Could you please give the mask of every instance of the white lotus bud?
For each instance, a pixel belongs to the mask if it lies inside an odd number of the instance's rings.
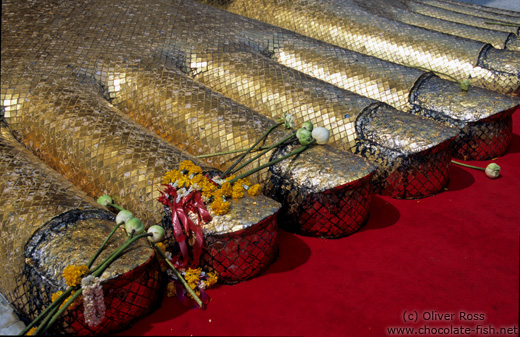
[[[164,240],[165,236],[165,232],[164,228],[158,225],[153,225],[148,229],[147,233],[151,233],[154,235],[153,236],[147,238],[151,241],[155,243]]]
[[[129,237],[132,232],[132,230],[135,230],[134,235],[138,235],[139,234],[144,233],[145,229],[144,225],[141,221],[140,219],[133,217],[135,218],[130,219],[125,225],[125,229]]]
[[[323,127],[315,127],[312,132],[312,137],[317,140],[316,141],[317,143],[322,145],[327,143],[330,137],[330,133],[329,130]]]
[[[485,172],[486,176],[489,178],[494,179],[499,177],[501,169],[500,166],[494,163],[491,163],[486,167]]]
[[[134,214],[127,210],[123,210],[119,212],[116,217],[116,223],[119,224],[124,223],[126,224],[130,219],[134,218]]]
[[[97,199],[97,203],[98,203],[104,206],[108,206],[108,205],[113,203],[112,198],[110,196],[106,195],[102,195]]]

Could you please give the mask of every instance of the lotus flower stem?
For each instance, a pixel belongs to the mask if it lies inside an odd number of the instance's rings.
[[[60,303],[69,296],[74,288],[73,287],[69,287],[66,291],[61,294],[55,301],[51,303],[49,307],[48,307],[35,319],[29,324],[26,327],[19,335],[25,335],[28,331],[42,320],[49,313],[53,314],[55,311],[54,309],[58,308]],[[47,319],[40,325],[46,324]],[[49,317],[51,316],[50,314]]]
[[[103,243],[98,249],[94,255],[90,260],[87,265],[88,268],[90,269],[92,265],[105,247],[108,242],[113,235],[116,231],[123,223],[120,223],[115,226],[111,232],[107,237]]]
[[[303,146],[282,157],[276,159],[268,163],[262,165],[243,174],[229,181],[229,183],[233,183],[240,179],[244,178],[254,173],[279,162],[294,155],[296,155],[302,152],[308,148],[311,144],[315,142],[315,140],[313,140],[310,144]]]
[[[124,208],[116,204],[112,203],[109,204],[109,205],[119,210],[120,211],[126,210]]]
[[[196,156],[198,158],[206,158],[211,157],[224,155],[238,153],[244,152],[250,150],[250,148],[241,148],[243,149],[239,149],[228,151],[220,152],[208,154]],[[253,152],[254,152],[266,149],[269,146],[261,146],[250,151]]]
[[[222,177],[224,177],[229,174],[234,167],[239,164],[239,162],[259,144],[262,140],[268,136],[270,132],[274,130],[277,127],[284,124],[285,123],[281,122],[270,127],[262,136],[262,137],[257,140],[253,146],[236,160],[222,175]]]
[[[96,277],[98,277],[120,256],[123,251],[136,241],[143,237],[152,236],[148,233],[144,233],[127,240],[121,247],[114,252],[104,261],[99,265],[95,269],[91,274]],[[44,334],[55,322],[63,313],[67,309],[69,305],[73,303],[76,298],[82,294],[82,288],[79,288],[63,306],[53,315],[48,315],[45,321],[48,321],[48,323],[40,325],[34,334]],[[49,322],[47,318],[52,316]],[[61,302],[55,301],[56,304]]]
[[[451,161],[452,163],[458,165],[465,167],[476,169],[480,170],[485,171],[485,168],[471,165],[466,164],[452,160]]]
[[[55,310],[49,315],[48,315],[44,321],[38,328],[35,332],[34,334],[37,335],[44,334],[54,323],[61,315],[76,299],[78,297],[82,294],[82,292],[81,287],[77,292],[75,292],[63,306],[59,309],[57,311]]]
[[[259,154],[254,157],[250,159],[245,163],[241,165],[237,168],[230,172],[234,173],[238,171],[260,157],[274,148],[282,144],[296,135],[296,133],[291,133],[293,134],[289,135],[282,140],[271,146],[267,148]],[[224,177],[228,174],[223,174],[222,177]],[[255,172],[253,172],[248,174],[248,175],[253,173]]]
[[[153,242],[151,242],[152,246],[154,247],[155,251],[159,253],[161,256],[166,262],[175,274],[179,280],[183,283],[183,285],[190,294],[195,301],[196,301],[200,308],[203,308],[203,304],[199,297],[196,294],[191,288],[186,281],[169,260],[161,249]]]

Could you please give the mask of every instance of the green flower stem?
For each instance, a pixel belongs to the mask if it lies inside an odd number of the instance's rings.
[[[134,242],[139,239],[143,237],[152,236],[152,234],[148,233],[143,233],[128,239],[122,246],[117,249],[106,258],[103,262],[98,265],[92,270],[91,270],[89,274],[91,274],[97,277],[105,270],[107,269],[110,264],[122,254],[124,250]],[[99,270],[102,270],[100,274]]]
[[[508,23],[497,22],[491,21],[486,21],[485,24],[496,25],[512,27],[520,27],[518,24]]]
[[[52,313],[56,311],[54,309],[58,308],[62,301],[68,297],[74,289],[73,287],[70,287],[61,295],[35,319],[28,325],[26,327],[19,335],[25,335],[28,331],[42,320],[49,313],[53,314]]]
[[[45,318],[37,328],[33,334],[34,335],[40,335],[44,333],[48,328],[47,329],[49,323],[53,316],[57,313],[60,308],[59,306],[55,306],[52,310],[50,310],[48,314],[45,317]],[[59,302],[60,304],[64,301],[63,300]]]
[[[126,210],[120,206],[116,204],[111,203],[109,204],[108,205],[113,207],[119,210],[120,211]]]
[[[188,284],[184,278],[171,263],[165,255],[163,251],[153,242],[150,241],[155,250],[159,253],[173,271],[178,278],[179,279],[180,279],[186,289],[190,294],[195,301],[196,301],[200,308],[203,308],[203,303],[193,290]]]
[[[49,315],[48,316],[45,320],[45,324],[41,324],[36,331],[34,335],[37,335],[44,334],[54,323],[67,309],[82,293],[82,289],[80,287],[79,290],[73,294],[69,300],[58,310],[52,315],[53,314]]]
[[[451,163],[465,167],[476,169],[480,170],[485,171],[485,168],[471,165],[466,164],[462,163],[452,160],[451,159]]]
[[[198,158],[206,158],[211,157],[224,155],[229,154],[239,153],[244,152],[249,150],[251,148],[242,148],[244,149],[230,150],[232,151],[219,152],[210,154],[195,156]],[[251,152],[254,152],[266,149],[268,147],[266,146],[262,146],[255,149],[251,150]]]
[[[239,164],[240,161],[258,145],[262,140],[268,136],[270,132],[274,130],[277,127],[284,124],[285,123],[280,122],[272,126],[263,134],[261,138],[257,140],[253,146],[247,151],[228,168],[220,177],[224,177],[228,175],[235,166]]]
[[[260,157],[274,148],[282,144],[296,135],[296,133],[293,133],[277,143],[269,147],[263,151],[261,153],[250,159],[245,163],[241,165],[237,168],[230,173],[234,173],[238,171]],[[224,174],[220,177],[224,177],[228,174]]]
[[[123,251],[136,241],[144,237],[152,236],[152,234],[147,233],[143,233],[132,238],[128,240],[118,249],[108,257],[105,261],[100,264],[92,274],[93,276],[98,277],[120,256]],[[79,288],[79,290],[73,294],[71,298],[53,315],[49,322],[45,325],[41,324],[35,334],[44,334],[55,322],[63,313],[67,309],[69,305],[73,303],[76,298],[82,294],[82,288]],[[37,331],[41,329],[41,331]]]
[[[108,242],[113,235],[116,231],[123,223],[120,223],[115,226],[111,232],[107,237],[103,243],[98,249],[94,255],[90,260],[87,265],[88,268],[90,269],[92,265],[105,247]]]
[[[279,162],[294,155],[296,155],[302,152],[308,148],[312,144],[315,142],[315,139],[309,144],[301,147],[282,157],[276,159],[268,163],[262,165],[243,174],[229,181],[230,184],[232,184],[238,180],[246,177],[254,173]]]

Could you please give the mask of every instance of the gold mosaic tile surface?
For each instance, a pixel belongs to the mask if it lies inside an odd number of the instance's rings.
[[[99,77],[107,91],[106,95],[110,97],[111,101],[136,120],[179,147],[193,154],[201,155],[225,151],[230,151],[251,147],[268,129],[276,124],[275,119],[266,117],[198,83],[176,70],[164,70],[160,73],[135,69],[128,68]],[[297,159],[292,161],[293,168],[309,180],[322,182],[312,187],[312,192],[319,192],[358,180],[370,173],[374,169],[367,161],[350,153],[333,154],[324,156],[324,151],[314,147],[301,154]],[[237,158],[237,153],[223,156],[204,158],[206,162],[222,169],[226,168]],[[280,126],[272,131],[264,144],[273,144],[286,138],[291,132]],[[322,167],[328,167],[333,174],[329,175],[327,180],[319,179]],[[272,156],[268,154],[253,162],[253,165],[264,165]],[[267,173],[265,168],[260,176],[251,176],[254,181],[264,182]],[[237,173],[244,173],[252,167],[248,166]],[[250,158],[257,154],[253,153],[245,158]]]
[[[134,102],[113,100],[112,104],[106,100],[124,83],[113,78],[114,69],[133,69],[139,72],[140,87],[136,95],[139,107],[153,110],[162,107],[171,112],[171,103],[177,97],[184,110],[174,104],[173,111],[177,114],[174,126],[179,132],[164,136],[174,143],[185,148],[193,139],[182,139],[188,124],[193,128],[195,113],[204,125],[208,121],[208,132],[197,136],[200,127],[195,126],[191,134],[199,139],[188,146],[193,152],[212,151],[217,147],[226,150],[244,146],[273,122],[264,119],[251,120],[242,115],[243,107],[204,88],[186,77],[149,77],[176,66],[164,54],[178,45],[212,45],[207,42],[213,39],[218,46],[235,35],[227,34],[226,16],[215,22],[206,19],[206,24],[215,28],[215,34],[199,41],[208,31],[199,30],[192,24],[206,15],[193,10],[193,6],[199,6],[213,12],[212,8],[187,1],[179,1],[176,7],[169,2],[158,1],[151,4],[111,1],[40,3],[5,1],[3,5],[2,69],[7,75],[2,77],[2,101],[5,108],[4,117],[11,128],[37,155],[92,196],[109,193],[124,207],[130,209],[149,225],[157,222],[162,215],[160,205],[155,202],[164,172],[177,167],[180,161],[190,159],[204,167],[202,162],[161,140],[152,133],[121,114],[117,108]],[[347,165],[332,167],[338,170],[335,182],[341,185],[358,179],[373,171],[374,167],[363,159],[344,154],[359,161],[363,170],[352,173]],[[186,21],[173,24],[172,18],[181,18],[183,14],[187,15]],[[138,121],[150,127],[151,123],[136,115]],[[272,136],[281,137],[283,133],[275,132]],[[192,115],[185,115],[193,105]],[[310,177],[314,170],[308,169]],[[172,128],[166,123],[163,128]],[[136,17],[135,12],[144,13]]]
[[[383,16],[403,23],[440,32],[448,34],[462,37],[491,44],[494,48],[520,51],[518,36],[513,33],[494,30],[494,25],[487,25],[484,27],[476,27],[472,25],[449,21],[441,18],[437,18],[423,13],[420,14],[407,8],[401,8],[398,6],[399,2],[389,1],[382,6],[377,7],[378,13]],[[368,1],[363,8],[373,7],[374,2],[378,3],[382,5],[381,1]]]
[[[202,164],[190,156],[159,139],[155,135],[122,115],[88,84],[82,85],[63,81],[51,86],[45,86],[31,91],[23,105],[17,112],[21,123],[11,126],[20,136],[25,144],[44,161],[92,197],[96,197],[105,194],[112,196],[122,206],[141,218],[147,227],[160,221],[162,214],[162,206],[155,200],[159,195],[164,173],[169,170],[177,168],[181,161],[190,160]],[[8,124],[11,118],[6,116]]]
[[[444,9],[459,13],[496,20],[513,23],[520,24],[520,12],[497,8],[483,6],[459,1],[437,0],[408,0],[406,1],[421,3],[427,5]]]
[[[409,111],[409,95],[417,80],[424,72],[420,70],[406,67],[369,56],[353,52],[342,48],[332,47],[311,39],[279,39],[278,48],[274,49],[271,57],[279,63],[296,70],[362,96],[368,97],[391,105],[400,110]]]
[[[318,126],[323,126],[329,129],[332,135],[331,144],[346,150],[355,151],[356,142],[371,142],[400,153],[412,154],[434,146],[454,136],[456,132],[431,121],[394,110],[388,109],[393,115],[379,116],[381,125],[387,124],[388,128],[381,132],[387,134],[387,138],[377,138],[366,135],[364,139],[355,128],[362,114],[371,105],[379,105],[380,103],[339,89],[329,84],[317,82],[313,79],[293,70],[275,63],[261,56],[243,52],[222,53],[197,56],[205,65],[205,70],[194,76],[197,80],[267,116],[273,117],[287,111],[294,115],[296,123],[301,123],[307,120]],[[417,141],[415,132],[419,133],[421,129],[425,138],[421,141]],[[398,143],[394,143],[391,138],[402,139]],[[263,87],[262,83],[267,83],[268,91]]]
[[[0,176],[0,221],[1,225],[0,238],[0,262],[4,271],[0,274],[0,288],[7,297],[14,294],[16,284],[13,281],[19,276],[24,264],[24,247],[26,242],[38,228],[59,214],[73,209],[98,207],[94,201],[57,173],[44,164],[16,141],[4,126],[0,126],[0,166],[2,174]]]
[[[457,122],[474,123],[499,114],[515,106],[520,104],[520,99],[513,97],[507,97],[479,88],[473,88],[467,92],[461,91],[459,86],[451,82],[446,81],[434,76],[427,76],[411,97],[410,101],[412,105],[421,107],[423,111],[435,111],[440,115],[448,116]],[[439,95],[440,91],[444,95]]]
[[[497,25],[492,25],[486,24],[486,21],[490,21],[490,18],[483,17],[454,12],[454,11],[432,6],[418,2],[411,1],[408,4],[409,9],[417,13],[436,18],[442,19],[448,21],[461,23],[472,26],[491,29],[504,32],[517,34],[519,27],[512,27]],[[494,20],[498,20],[501,22],[506,22],[520,25],[516,20],[508,20],[508,18],[502,17],[499,19],[494,18]]]
[[[0,261],[2,268],[0,275],[0,290],[17,309],[27,315],[33,315],[28,304],[33,290],[26,278],[26,263],[44,276],[48,283],[57,287],[54,291],[67,288],[61,275],[65,265],[86,263],[94,253],[114,226],[113,215],[62,176],[43,163],[19,143],[4,126],[0,126],[0,169],[3,173],[0,177],[0,219],[1,229]],[[125,255],[112,264],[102,278],[109,279],[121,275],[146,262],[152,255],[151,249],[145,244],[138,244],[139,249]],[[44,232],[48,239],[38,252],[39,262],[36,264],[27,257],[32,246],[28,243],[29,239],[40,245],[38,232],[52,222],[58,223],[63,220],[63,228],[53,234]],[[126,240],[126,234],[119,232],[110,242],[107,250],[99,258],[106,258],[110,252]],[[71,211],[82,215],[82,220],[77,217],[68,221],[64,220]]]
[[[447,74],[459,80],[472,79],[473,85],[504,93],[510,93],[519,88],[520,82],[518,72],[510,73],[495,69],[487,69],[479,65],[479,59],[484,43],[446,35],[393,21],[370,13],[355,5],[352,1],[344,0],[327,1],[323,0],[305,1],[280,1],[268,0],[253,4],[246,0],[236,0],[220,5],[220,7],[232,12],[272,24],[320,40],[361,53],[374,56],[392,62],[430,69]],[[219,7],[219,0],[208,2]],[[519,69],[518,60],[515,67]]]

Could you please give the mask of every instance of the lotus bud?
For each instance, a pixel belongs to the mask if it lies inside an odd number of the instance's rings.
[[[124,223],[126,224],[130,219],[134,218],[134,214],[127,210],[123,210],[119,212],[116,217],[116,223],[119,224]]]
[[[303,131],[304,133],[306,129],[302,128],[299,128],[296,132],[296,136],[299,140],[302,134]]]
[[[311,132],[306,129],[302,128],[301,128],[297,131],[296,135],[302,145],[309,145],[313,140],[311,133]]]
[[[164,240],[165,236],[165,231],[162,226],[157,225],[153,225],[148,229],[147,233],[151,233],[153,236],[147,238],[151,241],[155,243]]]
[[[317,140],[316,141],[317,143],[322,145],[327,143],[330,137],[330,133],[329,130],[323,127],[316,127],[312,132],[312,137]]]
[[[309,131],[310,132],[314,131],[313,130],[313,124],[311,122],[307,121],[301,124],[303,125],[301,127]]]
[[[489,178],[494,179],[499,177],[501,169],[500,166],[494,163],[491,163],[486,167],[485,172],[486,176]]]
[[[144,233],[145,229],[144,225],[141,221],[140,219],[133,217],[135,218],[133,218],[126,222],[125,227],[126,232],[129,237],[132,232],[132,230],[135,230],[134,235],[138,235],[139,234]]]
[[[285,128],[290,129],[294,128],[295,127],[295,123],[293,115],[291,114],[284,113],[284,123]]]
[[[104,206],[107,206],[113,203],[112,198],[110,196],[106,195],[102,195],[97,199],[97,203]]]
[[[468,91],[471,86],[471,82],[467,79],[461,82],[459,82],[460,86],[463,91]]]

